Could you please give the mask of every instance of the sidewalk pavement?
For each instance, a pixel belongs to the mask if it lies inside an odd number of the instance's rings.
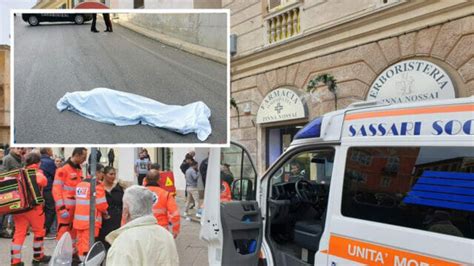
[[[167,45],[172,46],[185,51],[189,53],[209,59],[223,64],[227,64],[227,57],[225,52],[221,52],[217,50],[201,46],[191,43],[154,31],[145,28],[129,22],[119,20],[115,22],[128,29],[134,31],[151,39],[158,41]]]
[[[200,225],[199,220],[194,218],[190,221],[186,220],[185,217],[181,216],[181,223],[181,231],[176,240],[177,247],[180,261],[180,265],[186,265],[201,266],[208,265],[208,254],[207,243],[199,239],[199,235],[201,226]],[[183,214],[184,210],[185,202],[184,191],[178,191],[176,198],[177,203],[180,209],[181,215]],[[197,209],[196,207],[192,210],[195,211]],[[194,214],[194,212],[189,213]]]
[[[205,242],[199,239],[200,225],[198,222],[192,221],[188,221],[183,217],[181,217],[181,228],[180,233],[176,239],[176,243],[179,255],[180,265],[186,266],[190,265],[197,266],[201,266],[208,265],[208,259],[207,246]],[[0,265],[8,265],[10,261],[10,247],[11,239],[0,238]],[[31,233],[24,242],[22,253],[22,259],[25,265],[30,265],[33,257],[32,246],[33,240],[33,236]],[[45,240],[44,244],[45,254],[50,255],[52,254],[56,245],[57,240]],[[179,192],[176,198],[177,203],[180,208],[180,213],[183,214],[185,201],[184,192]]]

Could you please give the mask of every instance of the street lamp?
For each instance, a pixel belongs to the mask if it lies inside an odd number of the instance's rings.
[[[91,148],[91,153],[90,157],[91,161],[90,168],[91,175],[90,188],[90,200],[89,207],[90,205],[89,222],[89,248],[90,246],[91,248],[95,241],[95,225],[96,195],[96,173],[97,161],[96,162],[97,155],[97,148]]]

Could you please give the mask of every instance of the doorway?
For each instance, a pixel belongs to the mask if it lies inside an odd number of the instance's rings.
[[[297,132],[302,128],[303,128],[304,124],[298,124],[294,125],[285,125],[285,126],[266,128],[266,168],[273,164],[273,163],[289,146]]]

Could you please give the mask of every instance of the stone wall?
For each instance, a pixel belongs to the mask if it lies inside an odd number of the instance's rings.
[[[204,13],[198,14],[194,13],[186,14],[140,14],[119,14],[119,20],[123,20],[141,27],[191,43],[204,47],[214,49],[225,53],[227,46],[227,21],[226,14],[220,13],[213,14],[211,13]]]
[[[336,1],[320,0],[305,0],[303,1],[287,1],[291,3],[296,3],[296,6],[300,6],[300,25],[302,34],[319,31],[323,28],[332,27],[339,24],[371,14],[378,11],[382,11],[388,7],[403,4],[403,1],[393,0],[388,1],[376,0],[360,0],[356,1],[350,0],[340,0]],[[241,1],[229,0],[223,0],[223,8],[231,8],[231,32],[238,35],[237,52],[238,56],[250,54],[265,47],[267,30],[265,23],[265,18],[275,13],[281,12],[279,10],[272,13],[268,12],[266,1],[256,0]]]
[[[474,94],[474,50],[471,46],[474,42],[474,15],[466,17],[431,27],[384,39],[349,49],[314,58],[255,75],[232,81],[231,92],[241,111],[247,103],[251,104],[252,110],[251,115],[240,116],[240,128],[237,123],[237,112],[233,109],[231,113],[231,133],[232,139],[244,143],[257,161],[265,162],[264,129],[254,123],[259,105],[267,93],[282,86],[289,86],[296,87],[304,93],[309,80],[320,73],[328,73],[334,76],[337,81],[338,91],[338,108],[344,108],[354,102],[365,100],[370,86],[377,76],[387,67],[399,61],[407,59],[422,59],[431,61],[443,67],[455,84],[456,97],[466,97]],[[310,120],[335,109],[334,96],[326,87],[322,86],[316,89],[320,93],[321,102],[307,101]],[[259,168],[261,172],[263,168],[260,162]]]
[[[0,144],[6,144],[10,143],[10,50],[8,46],[0,46]]]

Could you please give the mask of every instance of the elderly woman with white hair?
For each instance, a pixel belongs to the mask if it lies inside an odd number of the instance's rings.
[[[144,187],[135,185],[126,189],[123,198],[123,220],[124,224],[118,229],[107,235],[106,240],[111,244],[106,261],[107,265],[179,265],[178,255],[175,243],[172,234],[158,224],[152,212],[152,207],[156,199],[153,193]]]

